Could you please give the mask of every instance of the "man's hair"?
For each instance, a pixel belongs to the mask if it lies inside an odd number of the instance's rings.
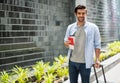
[[[77,5],[79,6],[75,7],[74,12],[77,13],[77,10],[80,9],[86,9],[86,6],[82,5]]]

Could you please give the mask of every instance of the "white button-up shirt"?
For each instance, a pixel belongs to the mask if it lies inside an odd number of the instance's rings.
[[[94,58],[93,57],[95,48],[97,48],[101,49],[101,42],[100,33],[98,27],[94,24],[89,22],[85,22],[85,25],[83,27],[85,31],[86,35],[85,50],[85,56],[86,68],[90,68],[94,62]],[[64,40],[64,42],[67,41],[69,36],[74,35],[74,33],[78,30],[79,26],[78,28],[77,23],[76,21],[75,23],[71,24],[68,26]],[[68,57],[70,57],[71,49],[69,49],[68,52]]]

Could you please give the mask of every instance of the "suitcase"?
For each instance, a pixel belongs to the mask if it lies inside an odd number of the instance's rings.
[[[95,72],[96,83],[99,83],[97,74],[96,69],[93,63],[94,74]],[[104,71],[103,65],[100,65],[100,68],[102,68],[102,71],[104,79],[104,83],[107,83]]]

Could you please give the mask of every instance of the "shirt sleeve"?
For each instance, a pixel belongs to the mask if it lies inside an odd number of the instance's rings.
[[[99,30],[97,26],[95,27],[94,38],[94,47],[97,48],[101,49],[101,39]]]
[[[69,25],[66,31],[66,33],[64,38],[64,42],[68,40],[70,30],[70,26]]]

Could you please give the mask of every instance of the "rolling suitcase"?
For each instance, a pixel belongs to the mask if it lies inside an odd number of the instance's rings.
[[[94,74],[95,72],[96,83],[99,83],[97,74],[95,66],[93,64]],[[104,79],[104,83],[107,83],[104,71],[103,65],[100,65],[100,68],[102,68],[102,71]]]

